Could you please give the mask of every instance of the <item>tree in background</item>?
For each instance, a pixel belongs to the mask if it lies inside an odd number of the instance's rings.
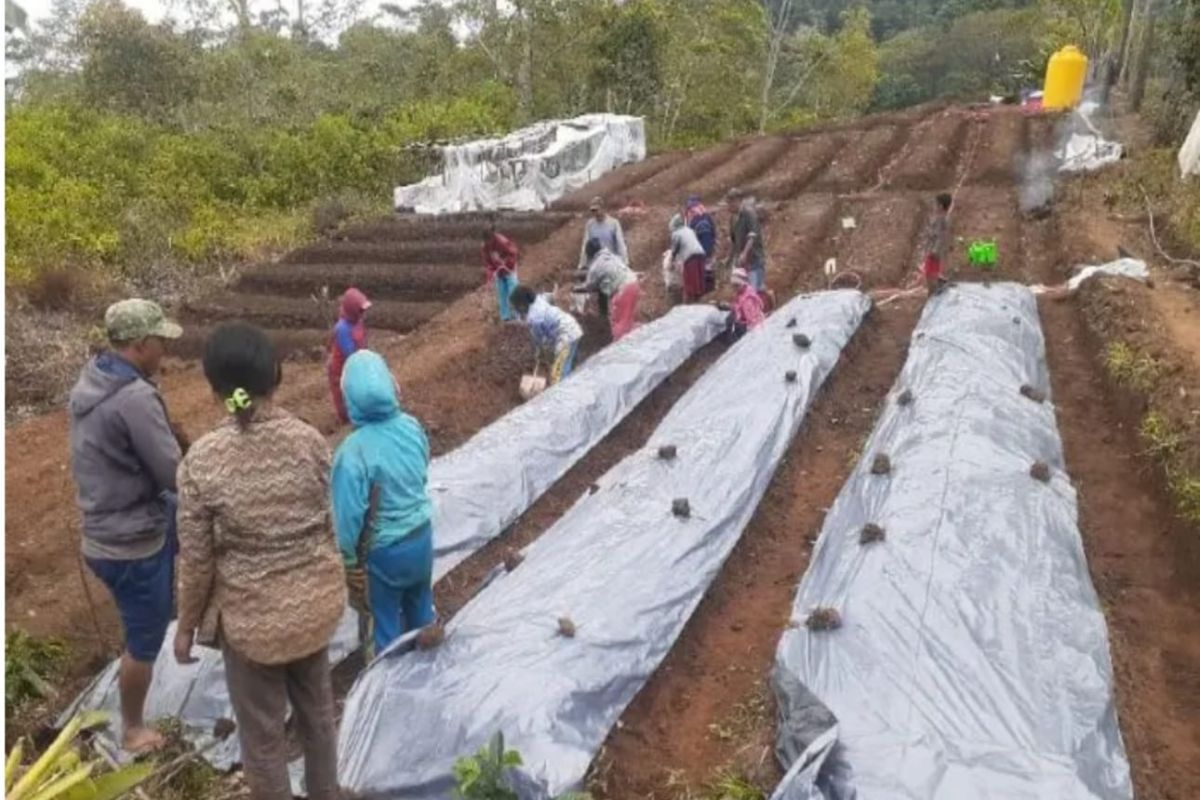
[[[1057,42],[1077,44],[1091,59],[1098,59],[1113,50],[1118,44],[1122,22],[1122,0],[1041,0],[1040,7],[1045,19],[1045,27],[1048,37]]]

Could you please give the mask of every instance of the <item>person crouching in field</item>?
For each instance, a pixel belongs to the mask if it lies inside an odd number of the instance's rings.
[[[432,587],[433,551],[432,506],[427,489],[431,447],[421,423],[401,409],[398,387],[383,357],[372,351],[359,351],[347,361],[341,385],[354,430],[335,451],[332,473],[332,492],[335,527],[342,558],[348,570],[352,604],[362,612],[369,609],[374,631],[373,642],[376,657],[398,637],[435,622]]]
[[[330,450],[325,438],[315,429],[272,402],[283,373],[273,343],[261,329],[243,322],[219,326],[206,343],[202,369],[212,390],[227,412],[226,418],[191,447],[178,470],[179,618],[173,650],[179,664],[195,663],[191,649],[197,643],[221,648],[229,697],[235,714],[251,800],[290,800],[289,751],[285,729],[291,706],[303,751],[307,796],[313,800],[338,799],[334,706],[328,646],[346,607],[345,578],[332,531],[329,494]]]
[[[518,281],[517,268],[519,249],[512,240],[496,231],[494,224],[484,229],[481,253],[487,281],[494,286],[497,296],[499,317],[502,322],[510,321],[513,317],[510,307],[509,298]]]
[[[751,284],[747,269],[735,268],[732,273],[731,282],[737,292],[731,307],[728,328],[733,340],[737,340],[747,332],[760,326],[765,320],[764,308],[762,296]]]
[[[539,359],[542,352],[550,352],[552,359],[548,385],[555,385],[568,376],[572,371],[583,329],[572,315],[553,304],[546,295],[538,295],[529,287],[520,284],[513,292],[511,302],[518,315],[528,327]]]
[[[347,425],[349,421],[341,389],[341,375],[346,362],[356,351],[367,348],[367,338],[365,324],[365,312],[371,307],[371,303],[364,293],[353,287],[346,290],[341,300],[339,318],[333,329],[328,345],[327,370],[330,389],[336,415],[341,425]]]

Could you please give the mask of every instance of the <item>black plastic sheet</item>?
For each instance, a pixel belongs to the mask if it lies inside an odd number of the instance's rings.
[[[1065,475],[1036,304],[1030,290],[1015,284],[953,286],[930,301],[913,336],[909,357],[856,469],[827,515],[811,563],[795,598],[792,623],[778,646],[773,683],[781,712],[776,751],[788,772],[774,800],[834,800],[1003,798],[1007,800],[1129,800],[1132,796],[1129,768],[1117,722],[1105,621],[1092,586],[1078,527],[1075,490]],[[814,608],[836,608],[843,624],[833,631],[811,631],[803,624]],[[859,538],[868,523],[884,529],[884,540],[863,545]],[[888,456],[890,472],[872,474],[878,455]]]
[[[527,548],[524,561],[511,573],[500,573],[448,623],[446,640],[431,652],[399,647],[377,660],[360,678],[347,700],[341,732],[339,771],[344,786],[367,798],[442,798],[452,796],[454,759],[476,752],[498,730],[525,760],[513,783],[524,799],[552,797],[579,786],[586,769],[624,709],[663,659],[741,535],[818,390],[869,308],[869,301],[859,292],[844,291],[805,296],[791,301],[727,352],[677,403],[645,446],[614,467],[551,528]]]

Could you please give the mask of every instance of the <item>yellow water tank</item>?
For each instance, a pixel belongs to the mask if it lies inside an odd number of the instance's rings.
[[[1081,102],[1088,63],[1088,58],[1075,47],[1068,45],[1053,54],[1049,60],[1045,80],[1043,102],[1043,108],[1048,110],[1067,109],[1072,108]]]

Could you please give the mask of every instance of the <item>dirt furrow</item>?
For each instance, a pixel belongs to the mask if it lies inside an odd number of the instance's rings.
[[[798,139],[774,162],[765,174],[745,186],[746,191],[762,200],[789,200],[797,196],[830,162],[846,146],[847,137],[843,135],[829,134]]]
[[[824,288],[828,284],[821,268],[827,255],[827,241],[838,216],[839,202],[833,195],[805,195],[785,205],[772,215],[765,237],[767,252],[767,285],[777,292],[777,303],[782,304],[794,294]]]
[[[901,147],[907,136],[907,129],[891,125],[869,129],[861,133],[853,132],[847,133],[846,144],[811,185],[812,189],[821,191],[846,192],[868,188],[876,183],[880,167],[887,162],[892,153]]]
[[[267,328],[331,328],[337,318],[337,295],[332,293],[326,298],[301,298],[238,294],[230,293],[219,297],[184,303],[184,320],[206,321],[239,319],[249,321]],[[423,324],[445,309],[447,305],[441,302],[410,302],[387,300],[373,301],[368,314],[368,322],[372,328],[396,331],[409,331]]]
[[[967,280],[992,280],[1009,279],[1024,283],[1036,282],[1034,271],[1023,257],[1022,235],[1016,190],[1011,188],[995,188],[979,186],[963,186],[956,196],[950,226],[952,235],[949,250],[949,269],[951,278]],[[968,264],[967,249],[973,241],[993,241],[997,244],[998,261],[995,269],[982,269]]]
[[[423,241],[453,238],[478,239],[483,228],[493,222],[502,231],[519,240],[530,242],[541,240],[572,218],[572,214],[547,212],[473,212],[475,213],[440,216],[406,214],[350,226],[336,234],[335,239],[354,242]]]
[[[751,182],[769,170],[774,171],[777,161],[790,145],[789,140],[779,137],[759,140],[747,146],[730,159],[704,172],[697,171],[696,176],[685,184],[686,194],[697,194],[710,203],[716,203],[728,189]],[[678,201],[681,206],[685,197],[679,197]]]
[[[438,264],[271,264],[250,269],[243,274],[235,286],[238,292],[293,297],[321,296],[323,287],[331,297],[340,296],[345,289],[351,286],[357,287],[372,298],[413,300],[452,299],[476,288],[484,282],[483,268],[478,265]]]
[[[960,113],[943,112],[926,120],[913,129],[904,148],[896,158],[885,184],[890,188],[923,190],[950,189],[954,183],[956,165],[971,123],[967,116]]]
[[[639,201],[647,205],[658,204],[682,205],[693,185],[697,185],[707,174],[726,162],[737,158],[749,145],[748,141],[726,143],[693,153],[685,159],[649,179],[614,194],[608,201],[608,205],[613,208]],[[714,199],[705,197],[706,202]]]
[[[442,240],[426,240],[375,242],[324,241],[293,251],[282,260],[287,263],[332,264],[365,263],[458,263],[467,264],[479,262],[480,238],[476,235],[453,237]]]
[[[550,206],[551,210],[577,211],[586,211],[592,198],[596,196],[616,198],[625,196],[628,190],[651,179],[657,175],[687,159],[691,153],[687,151],[673,151],[652,156],[642,162],[622,167],[561,198]]]
[[[1029,118],[1018,110],[996,110],[991,113],[967,177],[968,183],[999,184],[1009,184],[1018,178],[1018,159],[1029,150]]]
[[[609,798],[675,798],[697,791],[726,771],[769,792],[781,774],[772,754],[773,710],[764,690],[779,637],[788,623],[792,599],[824,515],[849,474],[871,428],[879,406],[902,366],[920,305],[904,301],[873,312],[860,328],[819,396],[749,526],[667,658],[625,712],[592,769],[589,786],[597,796]]]
[[[854,273],[861,278],[863,289],[902,286],[916,266],[918,239],[926,219],[927,205],[917,193],[889,193],[845,200],[840,212],[831,254],[836,256],[838,273]],[[845,228],[842,220],[852,221],[853,227]]]

